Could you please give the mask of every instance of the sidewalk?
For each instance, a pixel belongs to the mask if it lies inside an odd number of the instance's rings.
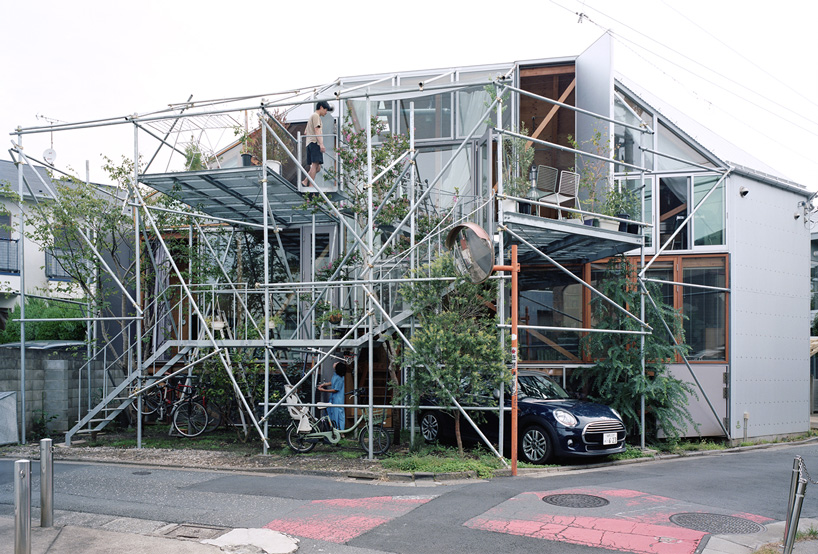
[[[54,527],[44,528],[39,527],[40,510],[32,509],[31,540],[31,554],[121,554],[125,552],[146,552],[152,554],[219,554],[225,551],[246,554],[288,554],[298,550],[298,540],[283,534],[264,529],[234,530],[194,525],[182,525],[163,522],[85,513],[54,510]],[[13,516],[0,516],[0,554],[13,554],[15,547],[15,521]],[[201,541],[213,541],[219,545],[207,544]]]
[[[710,536],[701,554],[751,554],[765,544],[772,544],[776,552],[782,552],[784,529],[784,521],[764,525],[766,530],[760,533],[737,535],[722,535]],[[793,550],[793,554],[818,554],[818,540],[808,540],[795,543]],[[801,518],[798,526],[800,531],[806,531],[811,528],[818,529],[818,519]]]
[[[235,530],[187,524],[173,524],[164,522],[75,512],[55,511],[53,528],[39,528],[39,512],[32,510],[31,554],[120,554],[124,552],[148,552],[152,554],[218,554],[224,552],[243,554],[286,554],[298,551],[298,539],[266,529]],[[784,529],[783,521],[765,525],[765,531],[753,534],[709,536],[699,554],[751,554],[765,544],[774,544],[774,550],[780,552]],[[0,515],[0,554],[14,553],[14,517]],[[796,554],[818,554],[818,540],[797,542],[792,551]],[[798,529],[805,531],[811,527],[818,530],[818,519],[801,518]],[[332,547],[338,552],[361,550],[336,544]],[[213,541],[218,544],[208,544],[202,541]]]

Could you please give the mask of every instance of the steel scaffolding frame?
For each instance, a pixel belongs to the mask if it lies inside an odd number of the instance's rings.
[[[189,317],[198,318],[199,332],[205,338],[181,337],[181,329],[176,330],[189,362],[182,368],[159,378],[190,370],[197,363],[215,357],[228,376],[241,406],[267,449],[269,417],[284,401],[270,402],[271,363],[288,384],[297,387],[314,377],[324,361],[333,357],[338,348],[351,348],[359,352],[364,346],[368,352],[368,404],[347,406],[363,407],[369,411],[369,436],[372,437],[372,410],[380,405],[375,404],[373,374],[375,337],[385,333],[396,334],[407,348],[414,348],[406,332],[411,328],[412,314],[393,313],[390,301],[386,306],[376,287],[394,281],[404,281],[416,278],[406,276],[419,266],[418,251],[423,243],[429,253],[435,248],[433,241],[438,240],[453,226],[469,218],[486,204],[491,208],[496,200],[510,200],[555,209],[559,205],[505,195],[501,160],[503,160],[503,137],[521,138],[551,148],[638,170],[643,183],[649,169],[519,134],[512,116],[511,129],[503,129],[503,105],[506,92],[512,97],[522,94],[567,109],[650,134],[647,125],[636,126],[534,94],[511,85],[509,77],[516,71],[516,66],[504,77],[476,84],[453,82],[430,86],[427,84],[450,74],[442,74],[415,87],[394,86],[386,90],[373,91],[368,88],[389,78],[379,79],[341,90],[341,81],[311,88],[315,93],[286,91],[265,96],[277,96],[281,98],[273,101],[263,100],[257,105],[243,105],[254,97],[209,100],[201,103],[187,102],[170,106],[168,110],[124,117],[17,129],[11,155],[19,157],[20,233],[24,233],[22,164],[32,161],[22,152],[23,135],[129,124],[133,126],[133,160],[140,160],[139,137],[140,130],[160,143],[150,162],[152,162],[163,148],[180,153],[174,144],[166,142],[179,121],[179,129],[189,130],[184,121],[195,118],[203,122],[218,118],[232,119],[231,114],[249,110],[269,115],[269,110],[315,103],[317,100],[364,100],[366,105],[367,211],[364,229],[356,229],[337,205],[335,198],[325,192],[305,171],[296,155],[263,118],[259,118],[263,150],[260,168],[233,171],[247,185],[257,176],[263,206],[248,206],[244,214],[234,209],[232,218],[199,211],[190,213],[149,205],[140,189],[141,184],[163,191],[156,183],[160,181],[141,171],[137,162],[123,207],[130,207],[134,215],[134,240],[137,246],[144,236],[147,245],[147,231],[150,229],[172,268],[188,305]],[[376,209],[372,186],[388,172],[372,175],[371,99],[389,95],[394,98],[403,93],[455,91],[481,84],[493,86],[498,93],[477,122],[462,139],[442,169],[418,196],[416,158],[418,154],[414,130],[415,102],[409,102],[409,148],[392,163],[407,165]],[[280,235],[287,223],[277,212],[279,206],[270,206],[271,194],[301,195],[267,167],[267,142],[269,133],[299,170],[298,180],[305,176],[321,199],[321,222],[335,225],[345,236],[337,241],[345,251],[342,262],[327,281],[298,280],[291,274]],[[650,281],[644,276],[649,267],[730,173],[726,168],[716,170],[724,175],[699,202],[670,238],[659,249],[647,265],[642,231],[637,239],[587,228],[579,229],[556,220],[536,221],[534,216],[506,213],[501,202],[497,202],[497,220],[491,234],[495,232],[500,265],[505,263],[506,243],[516,242],[575,279],[577,278],[565,268],[565,260],[541,248],[547,242],[576,236],[593,253],[622,253],[639,248],[642,267],[638,279],[643,292],[639,317],[631,314],[588,284],[576,279],[593,293],[604,298],[639,323],[641,331],[619,331],[639,335],[644,342],[644,335],[652,332],[645,322],[646,298],[653,304],[644,282]],[[201,298],[195,283],[188,283],[164,238],[154,214],[166,212],[195,217],[195,228],[201,245],[216,261],[229,293],[241,306],[260,339],[242,340],[216,339],[207,319],[207,310],[200,306]],[[421,241],[416,241],[417,214],[460,154],[475,141],[475,134],[495,109],[497,125],[491,130],[496,140],[497,189],[485,198],[476,198],[477,209],[458,218],[455,213],[456,202],[443,221],[449,221]],[[263,238],[264,282],[256,283],[256,290],[263,294],[263,323],[252,315],[244,298],[251,292],[233,281],[223,264],[232,240],[226,246],[221,257],[201,226],[199,219],[230,227],[261,230]],[[318,303],[329,293],[334,291],[356,294],[367,302],[361,316],[339,339],[304,338]],[[127,384],[136,383],[126,400],[137,399],[137,413],[140,413],[142,393],[157,384],[159,380],[146,385],[144,372],[151,361],[144,357],[141,338],[145,307],[143,306],[140,255],[136,255],[135,293],[133,297],[112,271],[108,270],[137,315],[131,318],[135,325],[134,337],[129,340],[136,347]],[[257,418],[235,377],[228,353],[228,348],[264,348],[264,390],[263,415]],[[309,293],[312,299],[309,307],[298,316],[297,326],[289,338],[271,338],[272,296],[278,290]],[[397,194],[401,180],[408,176],[409,211],[378,248],[372,227],[378,213]],[[279,348],[302,351],[311,347],[321,353],[297,383],[291,383],[277,354]],[[385,252],[401,233],[409,232],[409,251],[403,253],[399,262],[405,264],[408,255],[408,271],[396,278],[384,277],[391,274],[389,266],[393,261],[386,257]],[[467,412],[480,408],[461,406],[450,391],[443,391],[490,448],[503,462],[503,389],[499,407],[500,441],[498,450],[482,434]],[[271,230],[274,235],[290,282],[271,282]],[[342,265],[357,251],[363,255],[357,280],[341,278]],[[68,445],[73,435],[87,425],[89,430],[99,430],[91,425],[92,408],[65,437]],[[569,327],[520,326],[521,329],[555,330],[586,333],[596,330]],[[176,180],[191,176],[208,182],[208,176],[222,170],[167,175]],[[20,249],[21,304],[25,305],[24,247]],[[22,367],[25,368],[25,318],[24,310],[20,317],[21,331],[23,333],[20,352]],[[212,350],[202,357],[191,360],[190,349],[206,348]],[[503,289],[498,294],[498,313],[506,313]],[[577,208],[559,208],[568,212],[607,217]],[[141,448],[142,418],[137,416],[137,445]],[[700,391],[707,397],[686,358],[683,358]],[[727,437],[729,435],[712,405],[707,399],[715,417]],[[22,376],[23,413],[25,413],[25,369]],[[113,402],[121,391],[114,391],[103,402]],[[163,139],[148,129],[149,126],[166,133]],[[38,173],[51,198],[58,198]],[[312,215],[311,236],[315,237],[316,215]],[[499,325],[500,340],[505,341],[505,325]],[[247,216],[251,208],[260,214],[260,218]],[[636,222],[642,230],[651,223]],[[665,155],[648,149],[641,150],[655,155]],[[89,317],[88,321],[102,321],[105,318]],[[314,247],[310,267],[316,263]],[[410,428],[414,438],[414,412]],[[644,447],[644,420],[642,422],[642,446]],[[207,108],[201,111],[193,111],[201,104]],[[104,264],[101,254],[95,251],[95,255]],[[93,248],[91,241],[83,234],[85,241]],[[151,247],[151,263],[156,266]],[[373,457],[371,441],[368,456]],[[244,194],[233,191],[234,198]]]

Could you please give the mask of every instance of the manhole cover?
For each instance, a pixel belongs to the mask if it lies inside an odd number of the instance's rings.
[[[609,504],[608,500],[604,498],[596,496],[583,494],[555,494],[543,498],[543,501],[556,506],[574,508],[593,508],[605,506]]]
[[[149,475],[152,473],[149,471],[137,471],[133,472],[133,475]]]
[[[763,526],[753,521],[737,517],[718,514],[706,513],[679,513],[673,515],[669,518],[671,522],[679,526],[712,534],[750,534],[760,532],[764,530]]]

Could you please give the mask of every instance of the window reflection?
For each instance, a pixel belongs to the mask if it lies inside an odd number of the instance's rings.
[[[694,216],[694,245],[698,246],[715,245],[725,245],[725,196],[724,185],[722,181],[718,187],[697,210]],[[706,177],[694,177],[693,183],[694,199],[695,206],[699,204],[719,180],[719,176],[710,176]]]
[[[685,324],[685,342],[691,346],[689,357],[694,360],[726,360],[726,292],[692,287],[684,287],[683,298],[683,312],[686,317]],[[726,276],[724,258],[716,258],[683,259],[683,282],[714,287],[726,287]]]
[[[582,286],[560,270],[527,270],[521,275],[519,307],[520,324],[531,325],[577,328],[582,327]],[[580,361],[580,333],[570,331],[521,330],[519,342],[520,358],[524,360],[563,360]]]
[[[659,194],[659,218],[660,246],[664,244],[682,225],[688,214],[689,207],[688,198],[688,177],[667,177],[660,179]],[[683,250],[688,248],[688,235],[689,227],[685,226],[675,236],[669,250]]]

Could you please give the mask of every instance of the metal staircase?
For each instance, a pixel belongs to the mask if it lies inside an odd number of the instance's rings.
[[[66,446],[71,446],[71,440],[75,435],[90,434],[95,434],[103,429],[126,409],[137,400],[136,396],[131,397],[130,392],[140,373],[135,371],[129,374],[113,389],[72,428],[66,433],[65,442]],[[192,350],[191,346],[182,344],[181,341],[166,341],[155,353],[142,364],[144,368],[150,367],[172,347],[179,347],[178,351],[151,374],[152,378],[159,378],[170,370]]]

